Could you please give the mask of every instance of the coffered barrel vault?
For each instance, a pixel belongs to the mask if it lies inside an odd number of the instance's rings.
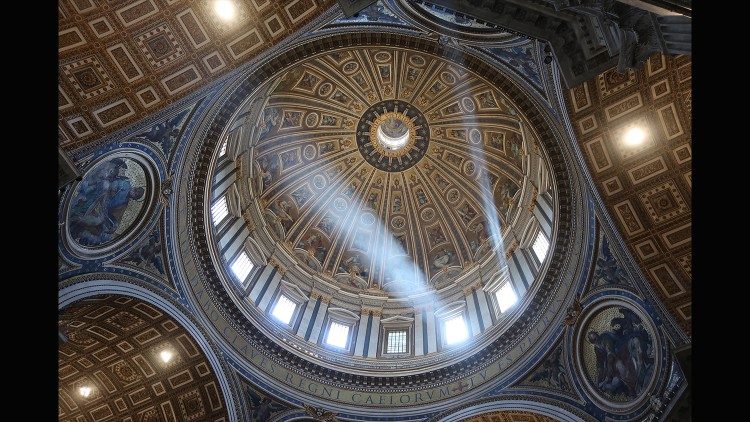
[[[89,298],[63,309],[58,323],[61,335],[66,339],[59,347],[60,364],[59,371],[59,417],[61,421],[96,420],[140,420],[157,420],[164,416],[179,420],[226,421],[227,415],[224,400],[211,366],[189,333],[165,313],[152,305],[131,297],[108,295]],[[87,397],[81,397],[78,390],[83,387],[92,389]]]
[[[692,185],[691,112],[692,108],[691,61],[689,56],[672,57],[656,54],[649,58],[643,69],[620,74],[612,69],[581,85],[570,90],[566,99],[574,130],[596,185],[610,212],[616,221],[633,255],[643,266],[644,272],[677,320],[689,331],[691,327],[692,307],[691,303],[692,263],[691,241],[692,235],[691,207]],[[636,148],[628,147],[622,137],[629,129],[641,126],[646,133],[644,142]]]
[[[141,0],[132,2],[80,0],[59,0],[58,5],[58,36],[59,76],[58,80],[59,144],[67,150],[96,140],[171,104],[199,87],[211,82],[276,44],[318,16],[334,4],[334,0],[299,0],[282,3],[270,0],[254,0],[236,3],[236,17],[228,22],[215,13],[212,1],[162,0]]]

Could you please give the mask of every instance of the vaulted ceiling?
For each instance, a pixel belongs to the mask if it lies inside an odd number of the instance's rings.
[[[253,58],[295,32],[334,4],[336,0],[249,0],[237,2],[234,19],[222,20],[214,9],[212,1],[174,0],[140,0],[136,1],[110,0],[59,0],[58,5],[58,39],[59,73],[58,77],[59,143],[64,149],[72,149],[98,139],[159,110]]]
[[[456,270],[454,277],[469,271],[499,247],[509,250],[532,217],[529,204],[533,201],[528,173],[538,172],[538,145],[531,125],[507,96],[474,73],[446,60],[404,49],[354,48],[300,62],[274,82],[268,95],[248,102],[248,110],[262,108],[258,141],[241,140],[254,145],[254,184],[239,191],[252,191],[265,211],[257,226],[271,224],[275,237],[272,243],[287,242],[287,247],[314,271],[337,277],[343,286],[363,288],[380,286],[389,290],[411,291],[428,282],[439,290],[453,279],[444,277],[449,269]],[[374,133],[382,119],[402,113],[411,115],[407,120],[415,133],[407,134],[414,144],[395,151],[380,146]],[[357,266],[353,279],[342,275]],[[524,164],[531,153],[535,165]]]
[[[125,421],[196,420],[218,422],[227,420],[227,410],[218,382],[211,365],[190,334],[175,320],[153,306],[138,299],[122,296],[108,295],[82,300],[63,309],[59,315],[58,324],[60,332],[66,339],[59,342],[59,386],[58,415],[60,421]],[[164,351],[172,352],[171,358],[166,363],[160,355]],[[88,398],[80,394],[80,387],[91,388]]]
[[[639,263],[644,274],[652,283],[654,289],[680,325],[690,332],[691,327],[692,241],[691,201],[692,193],[692,119],[691,56],[666,56],[656,53],[641,68],[622,75],[611,69],[569,91],[567,106],[576,136],[591,174],[611,216],[615,221],[633,256]],[[645,140],[637,147],[626,146],[624,136],[633,127],[644,128]]]

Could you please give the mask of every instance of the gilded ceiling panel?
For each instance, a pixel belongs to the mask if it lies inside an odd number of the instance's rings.
[[[640,70],[619,75],[614,68],[570,90],[567,97],[571,120],[589,169],[600,193],[630,250],[657,293],[680,325],[689,332],[691,328],[691,302],[692,264],[691,233],[692,160],[691,141],[692,111],[691,56],[665,56],[655,53]],[[628,136],[634,127],[643,130],[643,137],[634,145],[628,143]]]
[[[210,364],[189,333],[169,316],[146,302],[125,296],[100,296],[74,303],[61,311],[58,322],[59,331],[67,340],[59,342],[58,401],[59,421],[104,420],[137,421],[175,420],[220,422],[229,419],[218,380]]]
[[[472,417],[463,421],[465,422],[555,422],[556,420],[552,418],[534,413],[523,411],[501,411],[497,412],[492,412]]]
[[[240,65],[281,41],[333,5],[336,0],[255,0],[235,1],[234,17],[223,21],[215,10],[213,1],[174,0],[103,1],[83,0],[60,0],[58,4],[58,41],[59,71],[58,82],[59,144],[67,149],[78,147],[113,132],[170,104]]]

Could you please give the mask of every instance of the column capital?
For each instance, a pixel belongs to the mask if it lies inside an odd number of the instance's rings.
[[[538,196],[538,189],[534,186],[532,184],[532,188],[531,195],[528,207],[528,211],[533,212],[536,207],[537,200]]]
[[[248,207],[242,212],[242,216],[245,222],[245,224],[249,231],[252,232],[254,231],[256,227],[249,207]]]
[[[506,253],[505,252],[505,257],[506,259],[510,259],[512,255],[515,251],[518,246],[518,242],[514,240],[511,245],[508,249]]]

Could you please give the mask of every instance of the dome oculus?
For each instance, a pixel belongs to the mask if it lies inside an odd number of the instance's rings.
[[[414,135],[414,130],[410,119],[402,114],[398,113],[388,113],[379,118],[377,123],[371,126],[371,130],[375,130],[375,136],[371,135],[371,140],[375,140],[382,149],[384,153],[394,153],[398,154],[403,151],[407,143],[413,143]]]
[[[357,128],[357,142],[359,150],[366,161],[377,169],[389,172],[401,172],[411,167],[421,160],[427,151],[429,143],[428,136],[429,130],[426,120],[420,111],[410,104],[404,101],[394,100],[386,100],[373,105],[364,113]]]

